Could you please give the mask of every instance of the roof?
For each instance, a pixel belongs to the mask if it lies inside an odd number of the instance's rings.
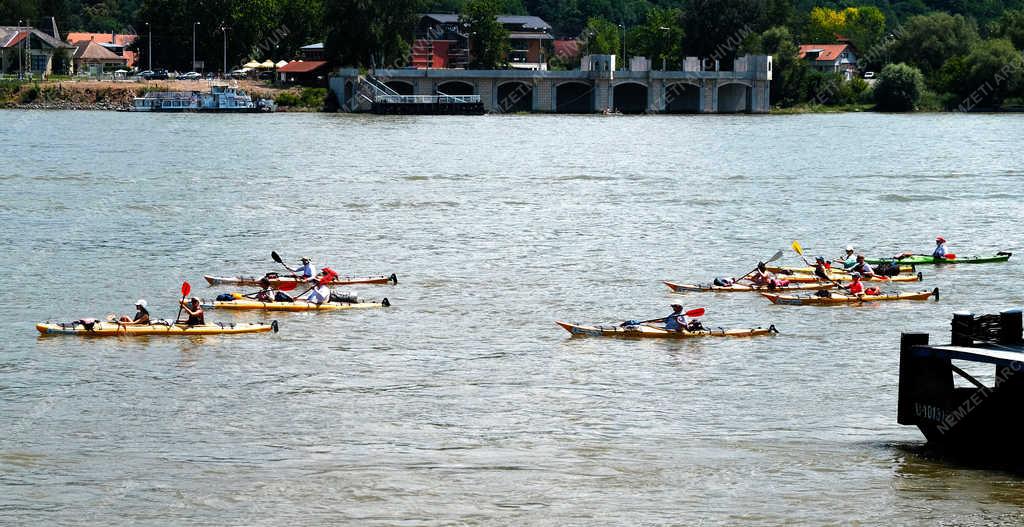
[[[127,46],[133,43],[139,36],[132,34],[121,34],[101,33],[79,32],[72,32],[67,34],[66,41],[70,43],[75,43],[87,40],[92,40],[100,44],[107,44],[119,46]]]
[[[500,24],[518,26],[523,30],[550,30],[551,26],[541,18],[534,16],[508,15],[498,15],[497,19]],[[458,23],[459,19],[459,14],[446,14],[429,13],[421,15],[443,24]]]
[[[44,43],[53,48],[70,48],[73,47],[55,38],[50,35],[35,28],[23,26],[22,27],[4,26],[0,26],[0,48],[8,48],[13,47],[22,41],[30,34]]]
[[[74,59],[127,63],[127,59],[112,52],[93,40],[84,40],[76,43],[76,51],[74,55]]]
[[[509,39],[520,39],[543,40],[554,40],[554,38],[549,34],[545,32],[526,32],[514,31],[509,33]]]
[[[555,40],[553,44],[555,56],[563,58],[575,57],[580,55],[580,41],[573,39],[571,40]]]
[[[291,62],[277,70],[278,72],[291,73],[308,73],[327,65],[327,61],[294,61],[296,62]]]
[[[838,60],[843,52],[848,50],[852,51],[852,47],[848,44],[805,44],[799,46],[799,58],[805,58],[810,53],[817,52],[818,54],[816,61],[831,62]]]
[[[303,46],[299,49],[304,50],[320,50],[324,49],[324,45],[321,41],[320,43],[311,44],[309,45]]]

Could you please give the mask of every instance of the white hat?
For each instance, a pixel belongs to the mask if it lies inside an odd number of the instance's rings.
[[[846,248],[846,251],[852,252],[854,251],[854,247],[852,245],[848,245]]]
[[[137,306],[143,307],[143,308],[147,307],[147,301],[144,299],[140,299],[134,304]]]

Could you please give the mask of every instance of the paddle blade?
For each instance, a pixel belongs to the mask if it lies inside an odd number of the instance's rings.
[[[695,308],[684,313],[688,317],[699,317],[705,315],[705,308]]]
[[[770,263],[782,258],[783,254],[783,250],[778,250],[772,257],[767,260],[766,259],[766,263]]]
[[[945,257],[948,260],[955,260],[957,256],[956,254],[946,254]]]
[[[272,251],[271,255],[273,260],[278,263],[284,264],[282,259],[276,251]]]
[[[182,283],[181,289],[182,297],[184,297],[188,296],[191,290],[191,288],[190,284],[186,281]]]
[[[795,240],[794,240],[791,245],[791,246],[796,253],[802,256],[803,256],[803,250],[799,242]]]
[[[289,281],[280,284],[277,289],[281,291],[290,291],[296,289],[297,285],[297,281]]]

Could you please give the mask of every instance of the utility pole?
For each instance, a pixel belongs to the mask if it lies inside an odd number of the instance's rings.
[[[625,40],[626,32],[624,24],[617,24],[622,31],[622,51],[623,49],[622,58],[622,70],[628,70],[628,66],[626,62],[626,44]]]
[[[662,51],[663,65],[662,71],[667,71],[666,64],[666,58],[668,50],[668,33],[671,29],[663,26],[659,28],[666,36],[665,41],[666,45],[664,50]]]
[[[195,60],[196,52],[196,26],[202,24],[197,21],[193,23],[193,41],[192,58],[192,62],[189,71],[195,71],[196,65],[196,58]]]
[[[146,21],[145,25],[147,26],[148,32],[148,70],[152,72],[152,31],[150,23]]]
[[[19,60],[19,79],[23,79],[24,77],[23,59],[24,53],[24,46],[21,46],[22,48],[18,54]],[[21,27],[24,21],[19,19],[18,24],[18,29],[19,33],[21,31]]]

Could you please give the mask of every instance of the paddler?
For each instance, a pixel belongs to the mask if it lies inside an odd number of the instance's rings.
[[[768,271],[765,262],[759,262],[755,271],[754,271],[746,278],[755,285],[759,285],[764,286],[769,284],[775,279],[774,274]]]
[[[323,283],[319,283],[311,289],[305,300],[310,303],[318,305],[322,304],[330,299],[331,293],[330,287],[324,281]]]
[[[941,260],[946,258],[947,251],[945,246],[946,240],[941,236],[937,236],[935,242],[936,240],[936,246],[932,254],[933,258]]]
[[[126,315],[119,318],[118,321],[121,325],[142,325],[149,324],[150,320],[150,315],[147,309],[147,303],[145,299],[139,299],[135,304],[135,306],[137,311],[134,317],[129,317]]]
[[[817,256],[815,260],[814,275],[821,280],[830,281],[831,279],[829,275],[829,267],[824,256]]]
[[[663,321],[665,325],[664,328],[669,331],[673,331],[680,332],[688,328],[688,322],[683,310],[683,306],[678,304],[669,305],[673,310],[672,314],[664,318]]]
[[[186,320],[182,321],[176,321],[177,324],[184,324],[190,327],[200,325],[205,325],[205,316],[203,308],[202,310],[200,299],[193,297],[187,302],[183,300],[180,303],[182,309],[188,316]]]
[[[870,264],[867,263],[863,254],[857,254],[856,261],[854,266],[850,268],[851,272],[859,273],[859,275],[869,279],[874,277],[874,271]]]
[[[275,292],[271,285],[270,280],[266,277],[264,277],[259,280],[260,291],[256,292],[253,297],[256,301],[265,302],[275,302]]]
[[[864,293],[864,286],[861,280],[861,274],[855,271],[851,273],[851,277],[852,281],[849,285],[844,287],[844,288],[848,290],[850,294],[855,295],[860,295]]]
[[[305,281],[313,280],[317,273],[315,266],[313,266],[309,257],[302,257],[300,261],[302,265],[294,269],[286,265],[284,266],[290,271],[297,274],[298,277]]]
[[[852,245],[848,245],[845,249],[845,254],[835,261],[843,264],[844,268],[849,269],[856,265],[856,261],[855,250]]]

